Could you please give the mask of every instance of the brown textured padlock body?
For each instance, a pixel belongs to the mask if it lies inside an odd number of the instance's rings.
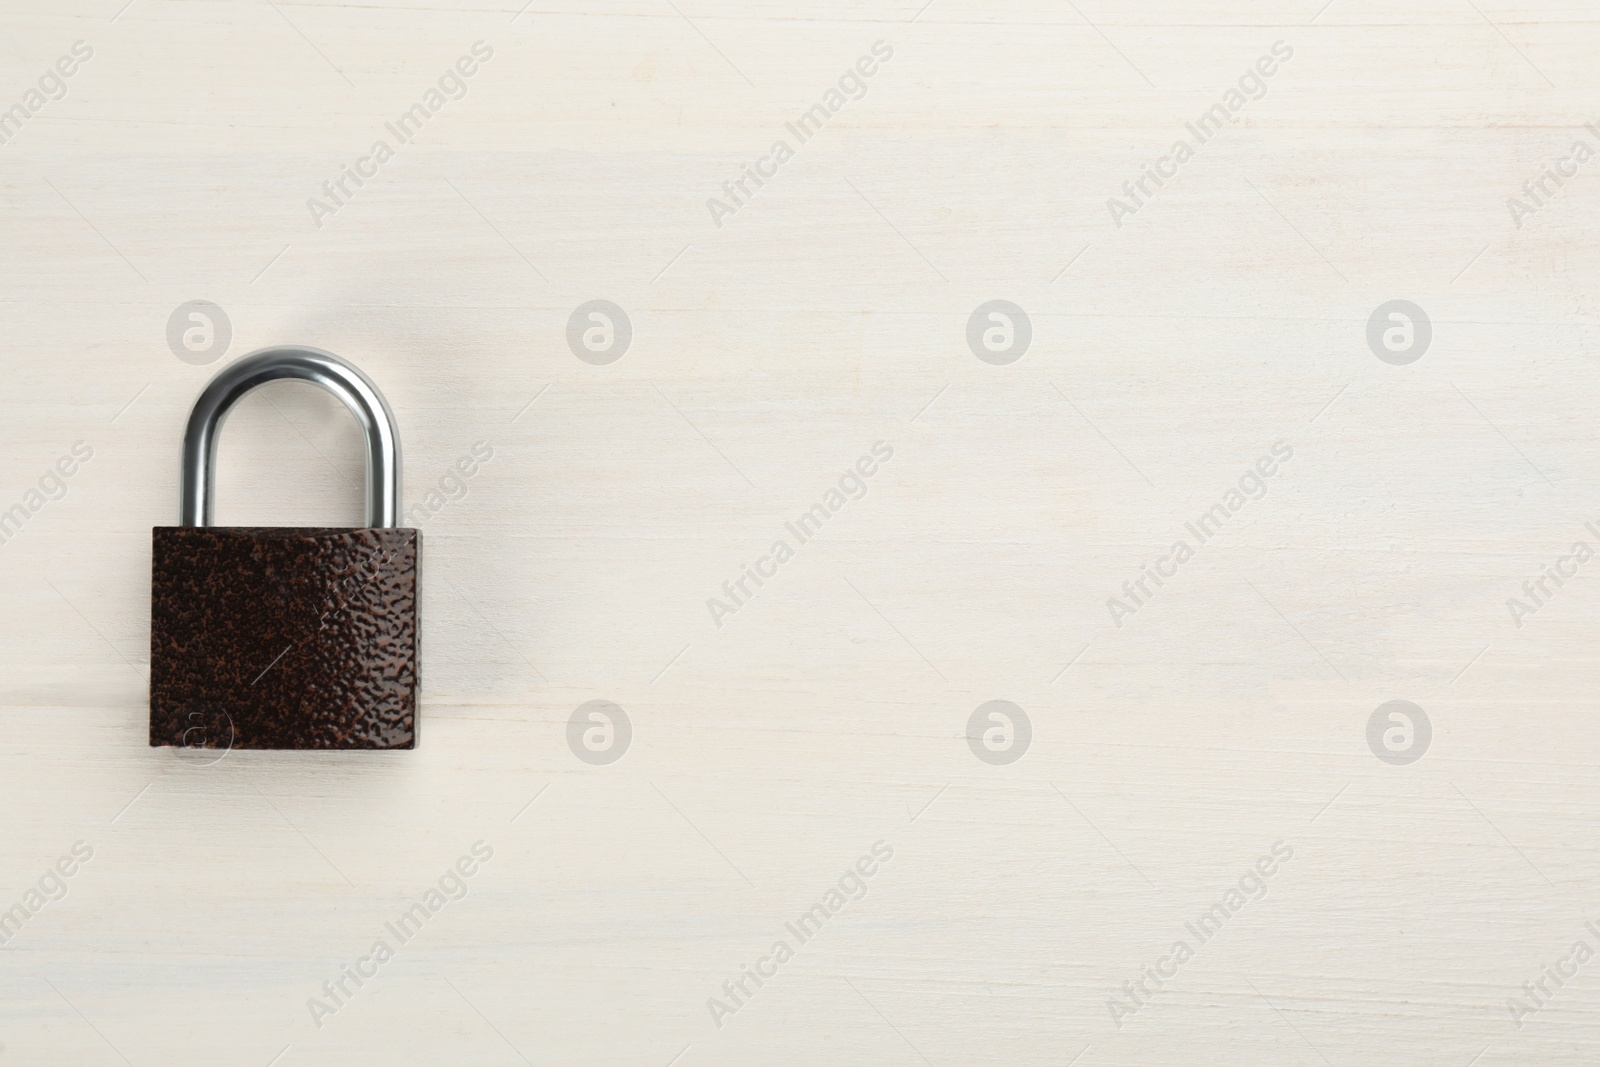
[[[157,527],[153,529],[150,700],[150,745],[259,749],[405,749],[415,747],[419,671],[418,582],[421,534],[416,529]]]

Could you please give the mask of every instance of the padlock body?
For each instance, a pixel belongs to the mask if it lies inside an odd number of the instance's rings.
[[[418,598],[421,534],[414,529],[154,527],[153,531],[150,687],[150,745],[256,749],[408,749],[416,747],[419,658]]]

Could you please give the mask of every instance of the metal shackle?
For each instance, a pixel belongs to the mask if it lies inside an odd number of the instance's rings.
[[[401,472],[400,444],[394,417],[378,387],[354,365],[332,353],[303,346],[280,346],[260,350],[239,359],[218,373],[197,399],[183,438],[179,525],[204,527],[213,525],[213,491],[218,433],[232,406],[243,396],[261,384],[280,379],[302,380],[321,386],[342,401],[358,421],[364,437],[366,454],[366,527],[375,528],[395,527],[398,521]]]

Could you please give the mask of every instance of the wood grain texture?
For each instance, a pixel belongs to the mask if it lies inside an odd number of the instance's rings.
[[[1572,0],[1182,2],[571,0],[466,4],[0,0],[0,105],[30,112],[0,146],[0,506],[26,515],[0,546],[0,1064],[1078,1064],[1580,1065],[1600,1055],[1600,962],[1544,978],[1600,920],[1595,709],[1600,562],[1524,593],[1600,523],[1599,162],[1574,162],[1522,212],[1507,204],[1596,135],[1595,12]],[[174,521],[182,422],[211,373],[168,347],[168,318],[197,298],[225,309],[231,358],[270,344],[307,343],[352,359],[382,387],[402,426],[406,509],[424,509],[422,745],[414,753],[233,753],[215,763],[145,746],[151,527]],[[329,526],[360,521],[360,434],[337,402],[305,386],[269,385],[242,402],[222,438],[219,523]],[[1281,40],[1294,54],[1119,227],[1108,206]],[[1107,608],[1281,441],[1293,455],[1130,616]],[[995,298],[1026,309],[1033,338],[1021,360],[993,366],[968,349],[968,316]],[[1425,709],[1433,739],[1417,763],[1386,764],[1368,747],[1368,718],[1393,698]],[[1026,710],[1033,739],[1020,761],[992,766],[968,747],[968,717],[997,698]],[[625,308],[633,337],[622,359],[596,366],[568,348],[568,317],[596,298]],[[1381,362],[1367,344],[1368,317],[1396,298],[1426,310],[1432,343],[1411,365]],[[574,710],[599,699],[626,710],[632,743],[615,763],[587,763]],[[882,40],[894,52],[804,144],[786,130]],[[786,531],[881,441],[893,453],[805,544]],[[1293,851],[1211,938],[1187,931],[1279,842]],[[481,42],[492,51],[408,140],[387,130]],[[726,618],[706,606],[783,538],[794,552]],[[784,137],[793,153],[728,216],[706,206]],[[1193,951],[1135,1013],[1107,1007],[1183,939]],[[393,153],[332,212],[307,206],[383,138]],[[855,879],[865,887],[803,945],[785,926]],[[735,1004],[723,988],[783,939],[794,954]],[[394,952],[345,997],[323,991],[383,939]],[[54,100],[40,82],[79,40],[92,48]],[[420,902],[427,915],[404,941],[389,929]],[[880,841],[893,858],[846,879]],[[93,457],[50,475],[79,441]]]

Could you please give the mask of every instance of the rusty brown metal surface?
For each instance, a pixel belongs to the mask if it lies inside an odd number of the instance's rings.
[[[253,749],[402,749],[415,747],[419,666],[418,583],[421,535],[414,529],[155,527],[153,532],[150,699],[150,744]]]

